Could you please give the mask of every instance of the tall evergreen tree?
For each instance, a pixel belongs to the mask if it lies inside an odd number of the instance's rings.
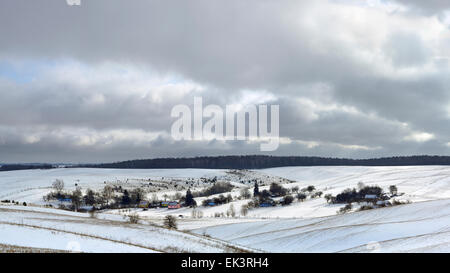
[[[124,192],[122,198],[122,204],[125,205],[126,205],[130,204],[131,198],[130,200],[129,194],[127,190],[124,190]]]
[[[186,193],[186,198],[185,202],[187,206],[193,206],[195,201],[191,192],[189,188]]]
[[[254,196],[258,196],[260,192],[259,191],[258,183],[256,182],[255,181],[254,192]]]

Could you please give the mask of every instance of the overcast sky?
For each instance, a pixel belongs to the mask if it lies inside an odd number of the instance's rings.
[[[0,162],[106,162],[141,158],[243,154],[260,154],[260,143],[245,141],[175,141],[170,134],[171,126],[175,119],[170,116],[171,108],[179,103],[192,105],[195,96],[203,97],[204,104],[228,105],[234,103],[280,105],[280,131],[281,143],[277,151],[263,153],[271,155],[301,155],[364,158],[415,154],[450,155],[450,0],[387,0],[241,1],[219,1],[81,0],[81,6],[68,6],[65,0],[0,0]]]

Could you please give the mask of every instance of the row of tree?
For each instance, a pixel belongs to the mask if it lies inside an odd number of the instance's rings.
[[[291,156],[274,156],[252,155],[246,156],[228,156],[206,157],[182,158],[164,158],[135,160],[112,163],[89,165],[79,165],[76,167],[113,168],[126,168],[139,169],[162,168],[198,168],[221,169],[253,169],[292,166],[398,166],[421,165],[450,165],[450,156],[413,156],[391,157],[368,159],[353,159],[339,158],[317,157]]]

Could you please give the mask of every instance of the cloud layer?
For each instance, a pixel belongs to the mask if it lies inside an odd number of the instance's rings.
[[[364,157],[421,154],[447,155],[449,151],[450,94],[449,90],[450,24],[447,1],[354,1],[350,0],[286,1],[125,1],[114,0],[82,1],[81,6],[68,6],[65,1],[4,0],[0,4],[0,157],[0,162],[94,162],[166,156],[185,156],[259,153],[259,143],[243,141],[174,141],[169,134],[174,119],[170,117],[171,107],[181,103],[192,106],[194,96],[202,96],[205,104],[225,105],[239,103],[280,104],[280,148],[271,154]]]

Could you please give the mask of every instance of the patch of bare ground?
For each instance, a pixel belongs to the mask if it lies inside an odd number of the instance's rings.
[[[59,250],[53,249],[39,248],[27,247],[23,247],[14,245],[10,245],[0,244],[0,253],[72,253],[69,251]]]

